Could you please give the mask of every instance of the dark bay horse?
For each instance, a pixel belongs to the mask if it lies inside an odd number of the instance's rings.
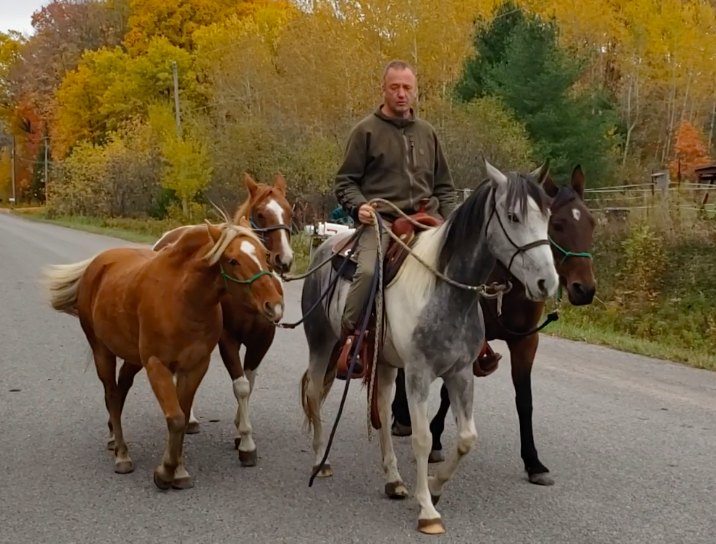
[[[242,466],[256,466],[258,457],[249,416],[249,399],[254,387],[257,370],[273,342],[276,327],[252,307],[247,291],[232,291],[222,300],[223,330],[219,343],[220,356],[233,382],[233,390],[238,405],[235,420],[237,431],[235,446],[239,451],[239,458]],[[291,207],[286,199],[286,182],[281,174],[276,175],[273,186],[257,183],[246,173],[245,181],[249,196],[239,207],[233,219],[234,223],[245,219],[260,237],[268,251],[269,263],[274,270],[284,273],[290,270],[293,262],[293,253],[290,242],[292,216]],[[166,233],[153,246],[154,251],[158,251],[170,244],[180,236],[184,229],[194,227],[180,227]],[[199,433],[199,424],[191,408],[189,434]],[[246,346],[245,359],[243,367],[239,352],[241,345]]]
[[[184,465],[183,446],[188,415],[196,392],[208,368],[211,355],[222,334],[222,315],[220,302],[227,292],[248,293],[248,304],[268,322],[277,323],[284,314],[283,288],[268,267],[266,250],[245,219],[242,224],[200,225],[185,229],[175,242],[158,253],[146,248],[113,248],[79,263],[54,266],[45,271],[45,282],[50,294],[51,305],[55,310],[78,317],[93,354],[97,373],[104,386],[115,460],[115,472],[125,474],[134,470],[122,429],[121,416],[127,394],[137,373],[143,368],[166,419],[168,437],[162,462],[154,472],[154,483],[161,489],[186,489],[192,487],[192,481]],[[124,360],[117,379],[116,372],[117,357]]]
[[[485,322],[487,340],[503,339],[508,344],[520,429],[521,455],[530,482],[539,485],[551,485],[555,482],[549,475],[549,470],[539,459],[533,436],[531,374],[540,334],[520,335],[537,327],[544,308],[545,302],[529,300],[521,283],[498,262],[488,281],[512,281],[513,289],[503,298],[502,313],[498,318],[495,300],[481,299]],[[583,201],[585,181],[582,169],[578,165],[573,171],[571,184],[557,188],[549,176],[543,186],[552,199],[549,235],[561,287],[566,289],[570,303],[576,306],[591,304],[595,294],[596,284],[590,254],[595,220]],[[411,434],[410,422],[403,374],[399,373],[396,382],[396,394],[392,407],[395,420],[392,433],[397,436],[407,436]],[[450,402],[447,389],[443,384],[440,394],[441,404],[430,425],[433,444],[429,462],[441,462],[443,458],[441,439]]]

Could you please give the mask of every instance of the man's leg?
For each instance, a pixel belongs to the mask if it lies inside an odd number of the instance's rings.
[[[349,336],[356,334],[357,329],[362,324],[358,321],[363,317],[363,312],[368,300],[375,272],[375,266],[377,258],[377,249],[378,245],[374,226],[368,225],[364,229],[358,242],[358,248],[357,265],[353,280],[350,285],[341,322],[342,326],[340,338],[336,349],[341,351]],[[384,258],[390,241],[389,235],[384,233],[381,238],[382,250]],[[362,371],[362,363],[358,360],[353,371],[359,375]],[[383,221],[384,230],[391,228],[390,223]]]

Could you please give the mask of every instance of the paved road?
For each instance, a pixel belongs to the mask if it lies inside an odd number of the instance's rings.
[[[163,449],[166,427],[143,372],[138,376],[124,412],[125,429],[136,468],[132,475],[114,475],[111,454],[105,448],[107,418],[101,385],[86,357],[87,345],[76,319],[49,310],[36,283],[42,265],[80,260],[124,241],[22,220],[6,213],[0,216],[0,542],[13,544],[132,543],[405,543],[431,540],[416,531],[417,506],[413,499],[396,503],[384,498],[377,437],[370,444],[366,438],[363,394],[353,386],[331,456],[336,476],[307,487],[312,457],[298,402],[298,380],[306,365],[307,352],[301,330],[280,332],[260,371],[251,411],[261,461],[257,468],[241,468],[232,447],[235,404],[229,380],[217,354],[196,398],[203,433],[187,437],[186,455],[196,488],[181,492],[158,493],[150,477]],[[489,379],[476,381],[476,418],[480,443],[460,468],[457,479],[448,485],[439,506],[448,530],[440,542],[560,544],[714,543],[716,527],[713,509],[716,492],[716,374],[543,336],[534,379],[536,440],[543,460],[552,470],[557,482],[551,489],[528,485],[522,472],[512,389],[506,365]],[[415,476],[409,438],[395,439],[402,474],[412,488]],[[298,318],[299,285],[287,289],[287,320]],[[327,401],[327,413],[332,422],[341,393],[336,387]],[[446,430],[446,445],[454,444],[454,424]],[[433,385],[432,410],[437,407],[438,384]]]

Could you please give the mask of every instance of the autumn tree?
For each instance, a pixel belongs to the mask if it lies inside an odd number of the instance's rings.
[[[672,177],[676,178],[680,172],[681,177],[695,181],[696,177],[694,169],[712,162],[707,150],[702,133],[687,120],[683,120],[676,131],[674,145],[675,157],[669,164]]]

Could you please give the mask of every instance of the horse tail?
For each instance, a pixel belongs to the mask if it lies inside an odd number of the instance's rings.
[[[318,406],[313,406],[309,396],[309,378],[308,376],[309,370],[306,370],[302,376],[300,386],[300,392],[302,408],[306,417],[305,426],[308,432],[312,431],[314,419],[318,419],[320,415],[316,412],[316,408],[320,408],[323,404],[331,389],[336,376],[336,369],[334,365],[334,368],[327,371],[324,376],[321,386],[320,396],[318,400]]]
[[[46,268],[43,272],[45,288],[48,290],[52,308],[59,312],[67,313],[74,316],[78,315],[77,305],[79,284],[86,270],[93,261],[94,257],[75,263],[63,265],[53,265]]]

